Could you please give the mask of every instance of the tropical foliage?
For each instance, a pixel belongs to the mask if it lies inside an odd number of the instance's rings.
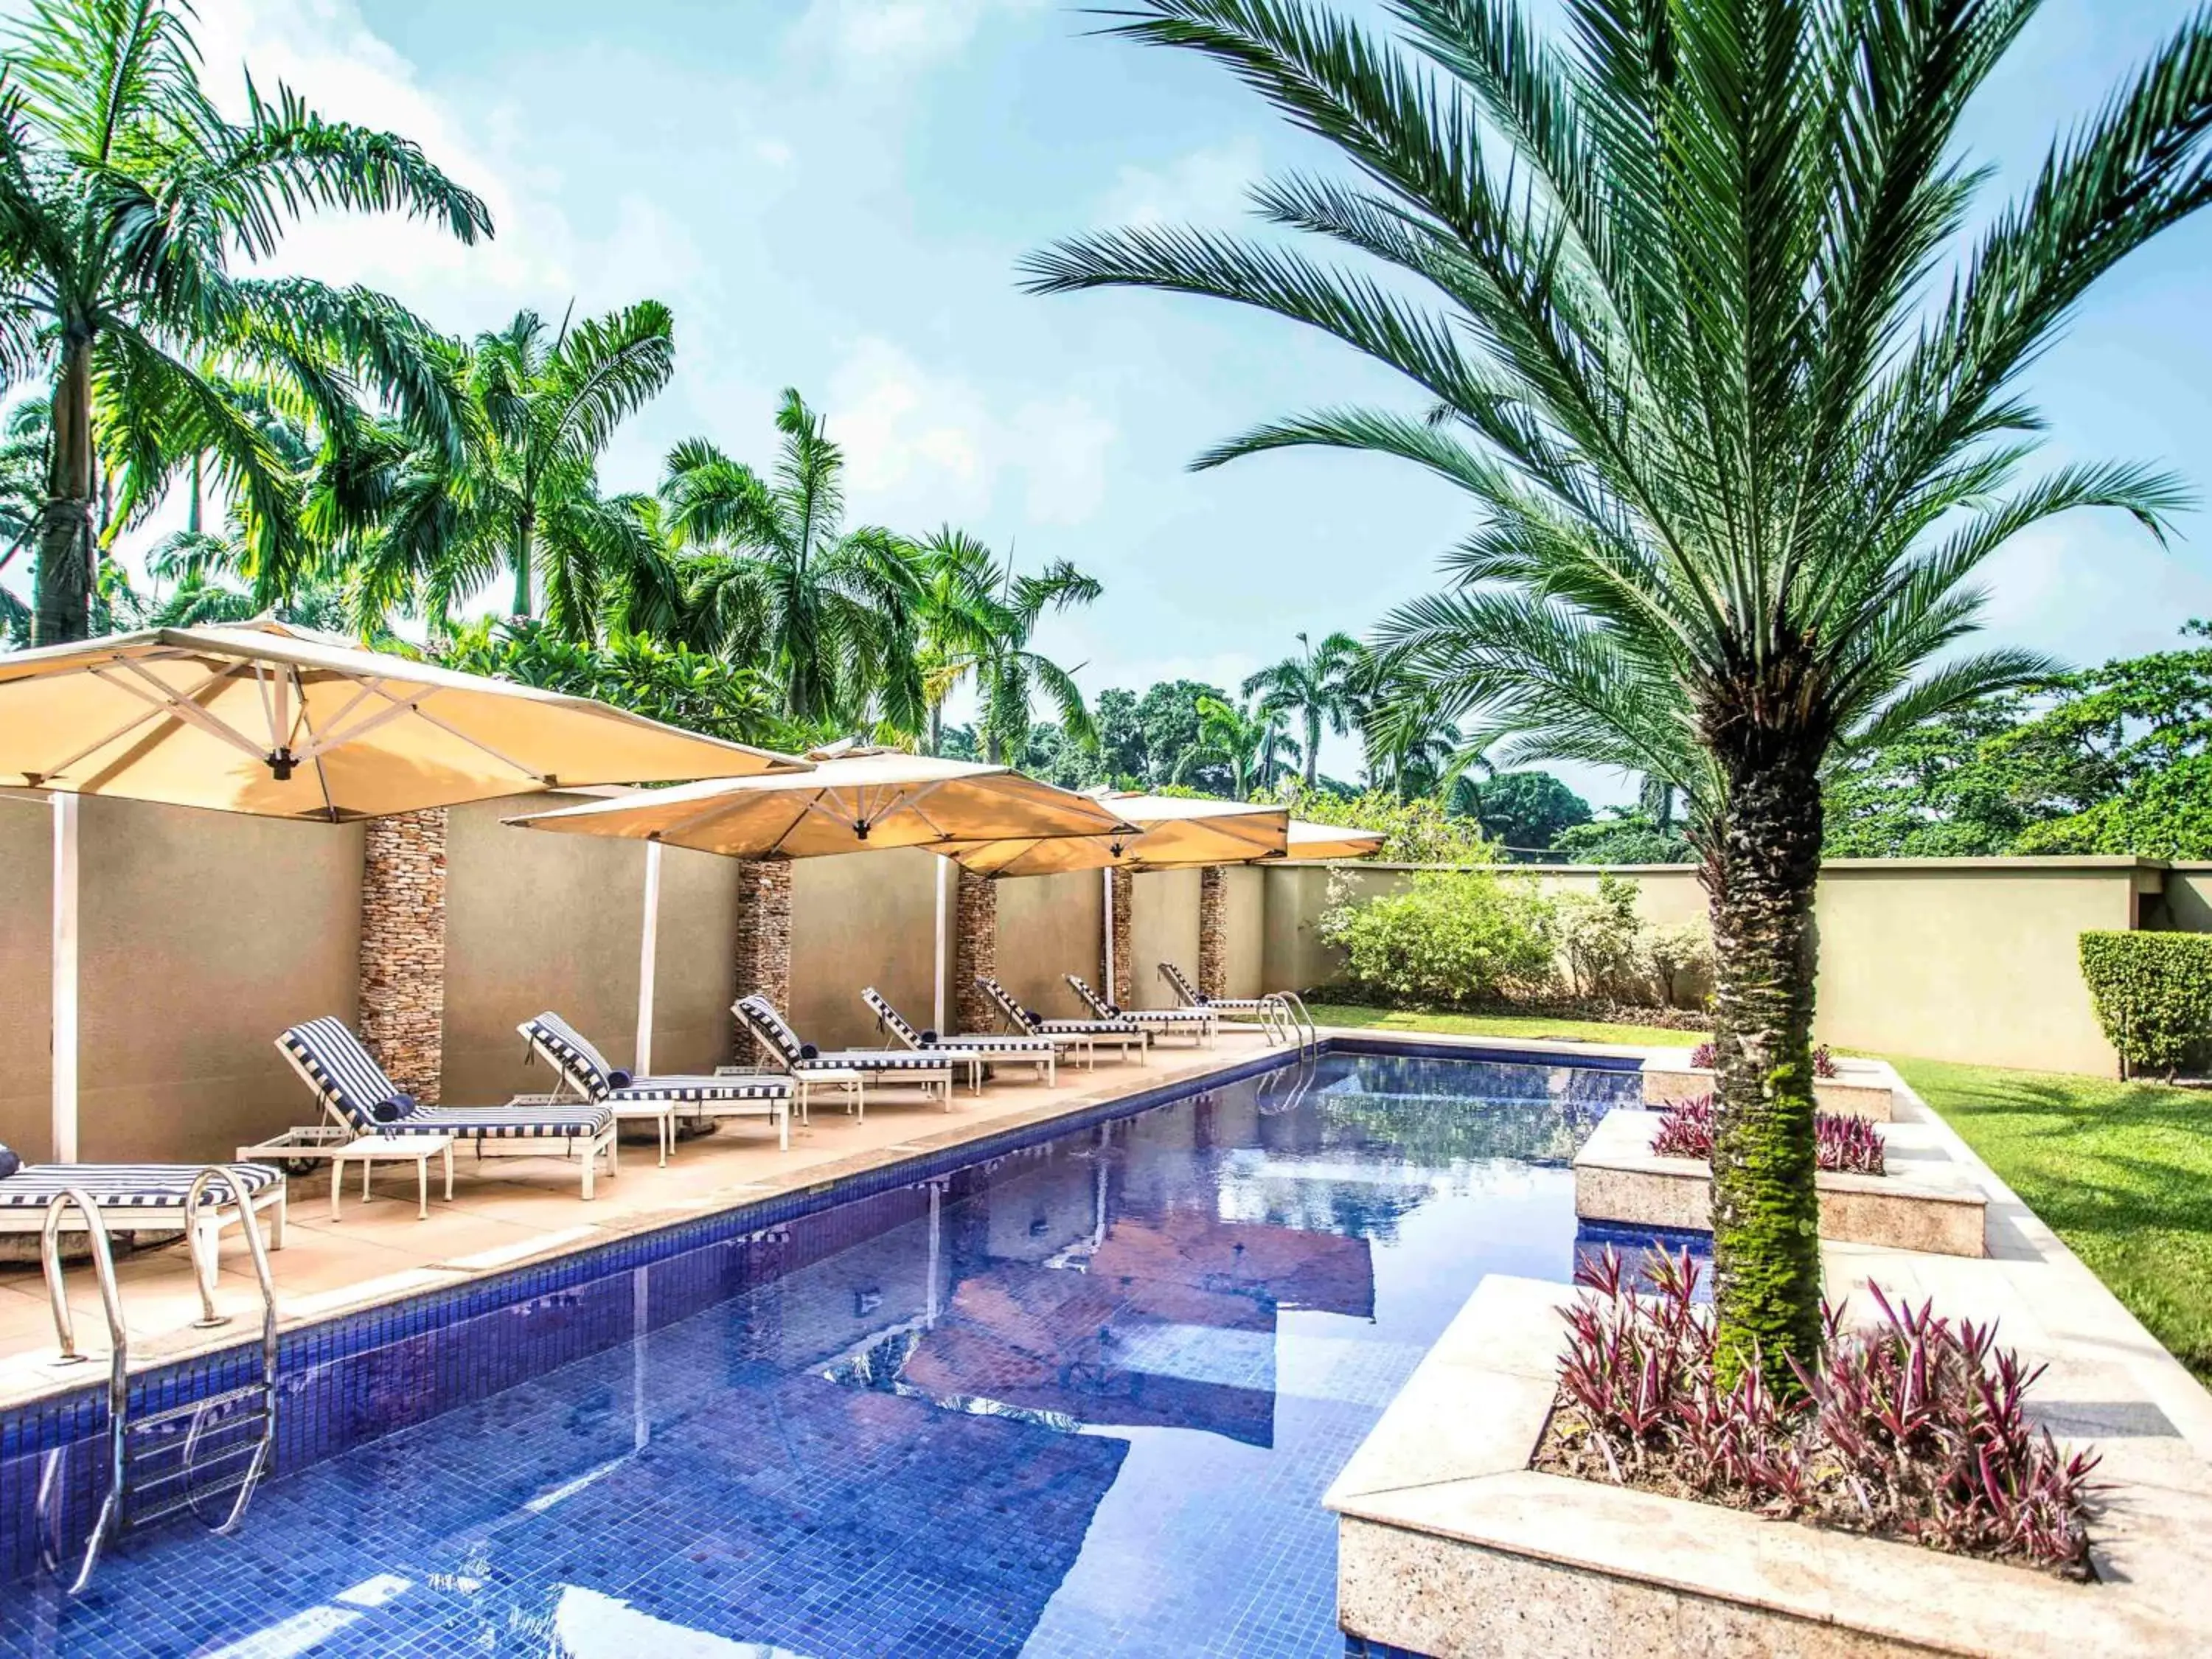
[[[1328,409],[1264,423],[1200,457],[1201,466],[1284,447],[1322,444],[1409,459],[1465,489],[1482,520],[1448,561],[1451,587],[1389,618],[1380,641],[1396,667],[1449,718],[1479,717],[1511,763],[1559,757],[1650,775],[1687,791],[1719,945],[1715,1212],[1721,1384],[1755,1364],[1778,1394],[1820,1347],[1809,1054],[1823,773],[1840,754],[2051,670],[2027,651],[1950,652],[1980,615],[1973,572],[2023,528],[2075,507],[2116,507],[2162,534],[2180,490],[2144,466],[2076,465],[2024,478],[2037,422],[2018,379],[2100,274],[2212,197],[2212,20],[2196,16],[2093,117],[2057,143],[2027,191],[1969,238],[1968,210],[1986,175],[1959,157],[1961,114],[2037,9],[2032,1],[1933,0],[1899,5],[1712,0],[1663,7],[1586,0],[1549,39],[1501,0],[1396,0],[1401,42],[1299,0],[1134,0],[1118,32],[1213,59],[1350,163],[1352,178],[1299,174],[1261,185],[1255,200],[1273,224],[1389,269],[1388,282],[1282,243],[1152,224],[1073,240],[1029,260],[1039,292],[1129,285],[1218,297],[1318,328],[1402,373],[1423,398],[1419,410]]]
[[[1304,631],[1296,635],[1300,651],[1253,674],[1242,685],[1244,696],[1259,696],[1255,712],[1264,717],[1280,714],[1295,717],[1304,735],[1297,747],[1304,761],[1304,781],[1309,789],[1318,785],[1318,759],[1324,728],[1340,737],[1346,736],[1360,708],[1360,685],[1368,664],[1364,648],[1347,633],[1334,632],[1315,645]]]
[[[211,473],[237,505],[252,575],[264,592],[300,567],[309,537],[301,482],[224,385],[236,379],[312,419],[325,450],[341,453],[366,427],[362,395],[384,400],[453,455],[461,447],[462,416],[427,329],[388,297],[298,276],[252,276],[234,267],[267,258],[298,216],[319,209],[403,213],[441,224],[467,243],[491,231],[484,206],[401,137],[320,117],[287,88],[265,99],[250,85],[242,119],[219,113],[202,88],[188,10],[175,0],[50,0],[23,13],[5,40],[9,83],[0,97],[0,381],[41,388],[51,407],[46,474],[37,507],[34,637],[50,642],[83,637],[92,625],[100,547],[151,510],[180,473]],[[341,522],[362,505],[339,497],[327,505]]]

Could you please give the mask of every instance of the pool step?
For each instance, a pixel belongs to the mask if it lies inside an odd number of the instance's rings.
[[[240,1515],[252,1487],[263,1474],[273,1446],[275,1421],[273,1394],[265,1382],[257,1382],[135,1419],[128,1423],[124,1487],[126,1500],[121,1523],[125,1530],[155,1525],[188,1512],[206,1519],[200,1507],[234,1495],[234,1508]],[[223,1530],[236,1520],[227,1516]]]

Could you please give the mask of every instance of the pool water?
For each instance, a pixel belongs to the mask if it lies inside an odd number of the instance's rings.
[[[283,1478],[265,1485],[234,1537],[174,1530],[127,1539],[75,1602],[46,1580],[0,1593],[0,1652],[64,1655],[641,1655],[665,1659],[862,1656],[1334,1655],[1334,1524],[1317,1499],[1484,1273],[1570,1278],[1577,1243],[1568,1161],[1603,1110],[1636,1098],[1636,1074],[1362,1053],[1247,1079],[572,1288],[287,1376],[287,1411],[320,1413],[319,1439],[288,1426]]]

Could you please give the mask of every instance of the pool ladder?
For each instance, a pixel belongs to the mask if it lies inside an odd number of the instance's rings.
[[[49,1203],[41,1237],[41,1259],[64,1364],[82,1363],[64,1290],[58,1244],[63,1219],[72,1207],[82,1215],[110,1337],[106,1492],[67,1593],[75,1596],[88,1585],[104,1548],[113,1536],[189,1513],[221,1534],[234,1530],[271,1458],[276,1425],[277,1323],[273,1282],[259,1226],[250,1205],[241,1204],[242,1223],[264,1305],[259,1380],[199,1400],[134,1416],[130,1407],[128,1345],[106,1222],[96,1200],[83,1188],[70,1188]],[[229,1322],[215,1310],[212,1290],[216,1236],[210,1229],[201,1260],[201,1215],[211,1187],[232,1178],[221,1166],[210,1165],[195,1176],[185,1205],[185,1235],[204,1307],[194,1329],[215,1328]],[[41,1470],[37,1504],[47,1569],[61,1575],[64,1451],[47,1452]]]
[[[1317,1026],[1302,997],[1294,990],[1268,993],[1261,999],[1261,1017],[1269,1043],[1279,1041],[1296,1048],[1301,1058],[1318,1056],[1322,1046]]]

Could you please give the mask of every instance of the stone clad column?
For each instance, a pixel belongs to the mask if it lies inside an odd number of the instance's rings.
[[[1110,872],[1111,914],[1110,922],[1113,957],[1112,982],[1104,994],[1108,1000],[1117,1006],[1130,1006],[1133,890],[1135,872],[1118,868]]]
[[[791,969],[792,865],[787,858],[769,857],[739,863],[737,935],[733,946],[737,961],[736,995],[760,994],[767,998],[781,1012],[788,1013]]]
[[[1198,988],[1201,995],[1214,999],[1226,994],[1227,869],[1223,866],[1204,867],[1200,872],[1198,911]]]
[[[365,825],[357,1019],[366,1046],[396,1085],[425,1105],[440,1103],[446,965],[447,810],[434,809],[370,820]]]
[[[978,976],[996,977],[997,911],[995,883],[962,868],[958,872],[954,927],[953,990],[956,1030],[975,1034],[994,1030],[1000,1022],[1000,1010],[974,983]]]

